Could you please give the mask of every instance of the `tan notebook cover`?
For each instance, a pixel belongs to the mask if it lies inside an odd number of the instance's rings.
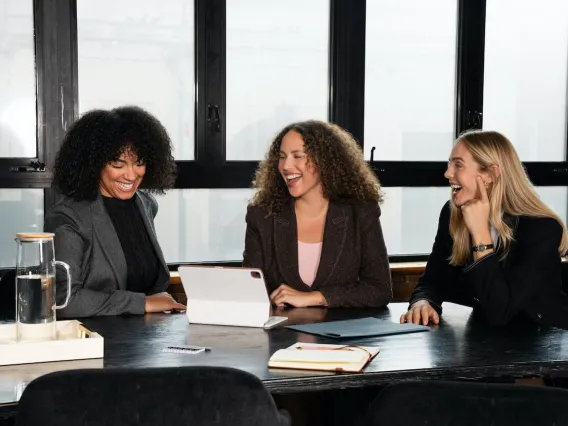
[[[339,372],[360,372],[379,352],[379,347],[375,346],[362,346],[302,343],[299,342],[285,349],[279,350],[273,354],[269,361],[268,366],[271,368],[279,368],[309,370],[334,371]]]

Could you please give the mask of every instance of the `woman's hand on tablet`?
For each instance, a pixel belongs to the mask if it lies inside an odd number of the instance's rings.
[[[419,300],[413,304],[410,308],[407,313],[403,314],[400,319],[400,323],[410,323],[428,325],[429,323],[434,324],[439,324],[439,316],[435,309],[433,308],[427,300]]]
[[[321,292],[317,291],[309,292],[303,292],[294,289],[285,284],[281,284],[276,290],[271,293],[269,297],[272,303],[273,304],[278,307],[282,307],[286,304],[296,307],[321,306],[327,305],[327,301]]]
[[[187,308],[181,304],[176,302],[174,298],[167,292],[162,292],[164,293],[159,293],[148,296],[146,296],[145,303],[145,312],[159,312],[177,310],[184,310]]]

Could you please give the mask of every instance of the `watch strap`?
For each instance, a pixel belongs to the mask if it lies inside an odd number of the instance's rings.
[[[494,249],[494,245],[492,243],[490,244],[481,244],[474,246],[472,246],[472,250],[475,252],[482,252],[490,249]]]

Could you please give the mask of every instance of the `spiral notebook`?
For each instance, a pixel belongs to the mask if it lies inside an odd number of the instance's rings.
[[[268,367],[275,368],[328,371],[343,372],[360,372],[379,352],[379,346],[336,345],[326,344],[304,343],[299,342],[287,348],[276,351],[269,360]]]

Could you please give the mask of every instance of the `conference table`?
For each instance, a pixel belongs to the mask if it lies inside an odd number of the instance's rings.
[[[28,383],[37,377],[53,371],[83,368],[117,368],[121,367],[142,368],[190,366],[228,366],[247,371],[260,378],[268,390],[275,394],[286,394],[381,385],[406,380],[436,379],[494,381],[512,381],[519,378],[534,377],[568,377],[568,332],[560,329],[540,327],[534,324],[520,323],[502,327],[491,327],[470,308],[449,303],[444,304],[443,321],[426,332],[347,340],[340,340],[341,344],[378,345],[381,353],[359,374],[338,374],[330,372],[272,369],[267,367],[268,358],[276,351],[298,342],[338,343],[337,340],[300,333],[284,327],[289,324],[299,324],[367,317],[375,317],[386,321],[397,322],[407,307],[407,303],[394,303],[383,309],[301,308],[275,311],[274,314],[288,316],[288,322],[269,330],[254,328],[189,324],[186,315],[182,313],[90,318],[80,319],[86,327],[104,336],[104,358],[88,360],[17,365],[0,367],[0,413],[14,412],[19,398]],[[194,355],[162,352],[167,346],[184,344],[210,347],[210,351]]]

